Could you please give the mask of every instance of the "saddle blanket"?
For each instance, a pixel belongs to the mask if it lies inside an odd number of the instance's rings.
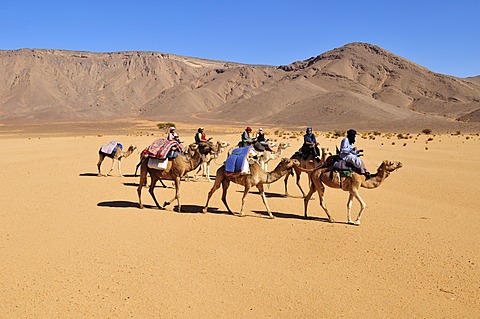
[[[175,149],[179,151],[183,154],[184,153],[184,149],[182,145],[176,141],[172,140],[160,139],[156,139],[147,149],[147,150],[149,157],[153,157],[161,159],[165,159],[169,153],[172,149]]]
[[[339,171],[352,171],[352,164],[349,163],[342,159],[338,159],[333,165],[333,168]]]
[[[147,166],[152,169],[163,170],[165,170],[167,167],[168,163],[168,159],[160,159],[152,157],[149,157],[148,159]]]
[[[233,173],[240,172],[244,174],[248,174],[249,170],[248,157],[252,157],[257,155],[255,151],[252,146],[243,147],[239,148],[233,150],[231,155],[227,159],[225,163],[225,171],[228,173]]]
[[[115,151],[117,146],[121,149],[123,148],[122,144],[119,143],[115,141],[114,141],[109,142],[109,143],[102,146],[100,151],[105,154],[110,155]]]

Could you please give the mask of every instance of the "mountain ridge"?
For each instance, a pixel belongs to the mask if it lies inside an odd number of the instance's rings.
[[[480,123],[480,76],[463,79],[430,71],[426,68],[372,44],[353,42],[308,59],[281,66],[252,65],[223,61],[218,61],[157,52],[133,51],[102,53],[79,51],[36,49],[0,50],[0,119],[24,121],[60,121],[104,120],[127,118],[152,119],[164,118],[183,119],[187,121],[245,122],[284,125],[303,125],[314,122],[324,126],[346,124],[369,128],[433,125],[449,127],[465,125],[473,127]]]

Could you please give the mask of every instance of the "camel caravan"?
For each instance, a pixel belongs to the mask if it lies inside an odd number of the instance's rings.
[[[360,188],[372,189],[379,187],[391,173],[402,167],[402,163],[387,160],[383,161],[375,173],[370,173],[360,158],[363,152],[354,146],[356,134],[356,130],[349,130],[334,155],[328,152],[328,148],[320,148],[311,127],[307,127],[302,147],[290,157],[281,157],[291,144],[282,142],[277,145],[265,138],[261,127],[256,137],[251,135],[252,129],[248,126],[242,134],[240,142],[228,151],[226,159],[216,171],[213,185],[208,193],[202,212],[207,214],[210,201],[215,192],[222,186],[221,200],[230,214],[241,216],[245,216],[246,197],[253,186],[257,189],[267,211],[269,218],[274,218],[266,197],[264,187],[284,178],[285,192],[282,197],[290,197],[287,187],[289,175],[296,175],[296,184],[302,194],[304,209],[304,217],[308,218],[308,205],[314,193],[318,193],[320,205],[327,216],[329,222],[335,222],[326,207],[324,197],[326,187],[341,189],[349,194],[347,205],[347,224],[359,225],[366,205],[359,193]],[[206,138],[203,126],[199,128],[195,136],[195,142],[185,147],[177,134],[175,127],[170,127],[167,139],[157,139],[142,151],[134,176],[140,168],[139,184],[137,189],[139,208],[144,208],[142,200],[142,189],[147,186],[147,179],[150,175],[149,193],[158,209],[162,210],[173,202],[177,202],[176,211],[182,212],[180,186],[182,180],[189,180],[188,172],[194,172],[194,180],[198,180],[199,173],[210,183],[210,163],[219,159],[231,143],[220,140],[212,143],[212,138]],[[117,142],[110,142],[99,149],[98,176],[108,176],[114,168],[115,159],[118,163],[118,169],[121,177],[121,159],[130,156],[137,148],[132,144],[125,153],[121,144]],[[227,193],[231,182],[244,187],[240,211],[236,215],[230,208],[227,202]],[[173,181],[176,196],[160,205],[155,195],[155,186],[159,181],[165,189],[164,179]],[[112,158],[112,167],[106,175],[102,175],[100,168],[105,157]],[[360,203],[360,210],[355,221],[351,217],[351,206],[354,198]],[[306,173],[310,190],[306,195],[300,184],[300,173]],[[268,171],[268,163],[279,158],[279,162],[272,171]]]

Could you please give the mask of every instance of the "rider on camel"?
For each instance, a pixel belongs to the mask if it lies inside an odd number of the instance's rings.
[[[340,152],[339,157],[347,162],[352,164],[352,165],[360,170],[360,173],[368,177],[371,175],[366,168],[362,160],[359,158],[362,154],[363,150],[358,150],[354,145],[357,131],[351,129],[347,131],[347,136],[341,141],[340,148]]]
[[[319,143],[316,141],[316,137],[315,136],[312,132],[312,127],[308,126],[306,130],[306,134],[304,136],[304,142],[302,146],[301,151],[303,158],[303,159],[307,159],[310,154],[312,154],[317,162],[320,162],[321,158],[320,157],[320,151],[318,147]]]

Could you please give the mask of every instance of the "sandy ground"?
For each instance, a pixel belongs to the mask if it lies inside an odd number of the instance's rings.
[[[124,145],[135,144],[141,149],[161,135],[157,130],[155,136],[137,133],[99,136],[79,131],[66,136],[13,132],[0,136],[0,144],[3,154],[0,158],[2,189],[0,197],[0,318],[368,318],[480,318],[480,216],[478,208],[480,136],[438,135],[428,142],[425,134],[408,139],[382,136],[374,139],[358,139],[357,147],[365,149],[365,164],[373,172],[384,159],[401,161],[405,166],[390,176],[377,190],[362,190],[361,194],[368,205],[360,227],[345,225],[347,193],[327,188],[326,202],[337,223],[327,223],[316,194],[309,207],[310,219],[303,219],[303,202],[292,178],[288,188],[295,197],[283,198],[283,179],[267,188],[269,204],[276,218],[269,220],[262,202],[255,190],[247,197],[245,218],[229,215],[221,202],[221,190],[214,194],[210,205],[217,209],[205,214],[200,213],[211,185],[205,179],[181,184],[183,213],[173,212],[173,204],[164,211],[157,210],[146,188],[143,193],[144,210],[137,208],[138,177],[132,176],[139,158],[138,152],[123,161],[123,176],[96,177],[97,152],[101,145],[115,139]],[[234,185],[229,188],[228,200],[232,209],[238,212],[243,187]],[[236,143],[241,130],[234,134],[210,132],[206,132],[214,138]],[[161,202],[172,198],[175,192],[168,181],[169,189],[156,188],[157,199]],[[332,150],[341,140],[316,133],[320,142]],[[292,147],[285,152],[288,158],[300,145],[300,140],[286,136]],[[108,158],[101,168],[107,172],[112,162]],[[185,141],[192,141],[193,132],[184,133]],[[212,166],[212,175],[225,157]],[[353,208],[355,217],[360,205],[355,201]],[[301,185],[308,188],[305,174]]]

